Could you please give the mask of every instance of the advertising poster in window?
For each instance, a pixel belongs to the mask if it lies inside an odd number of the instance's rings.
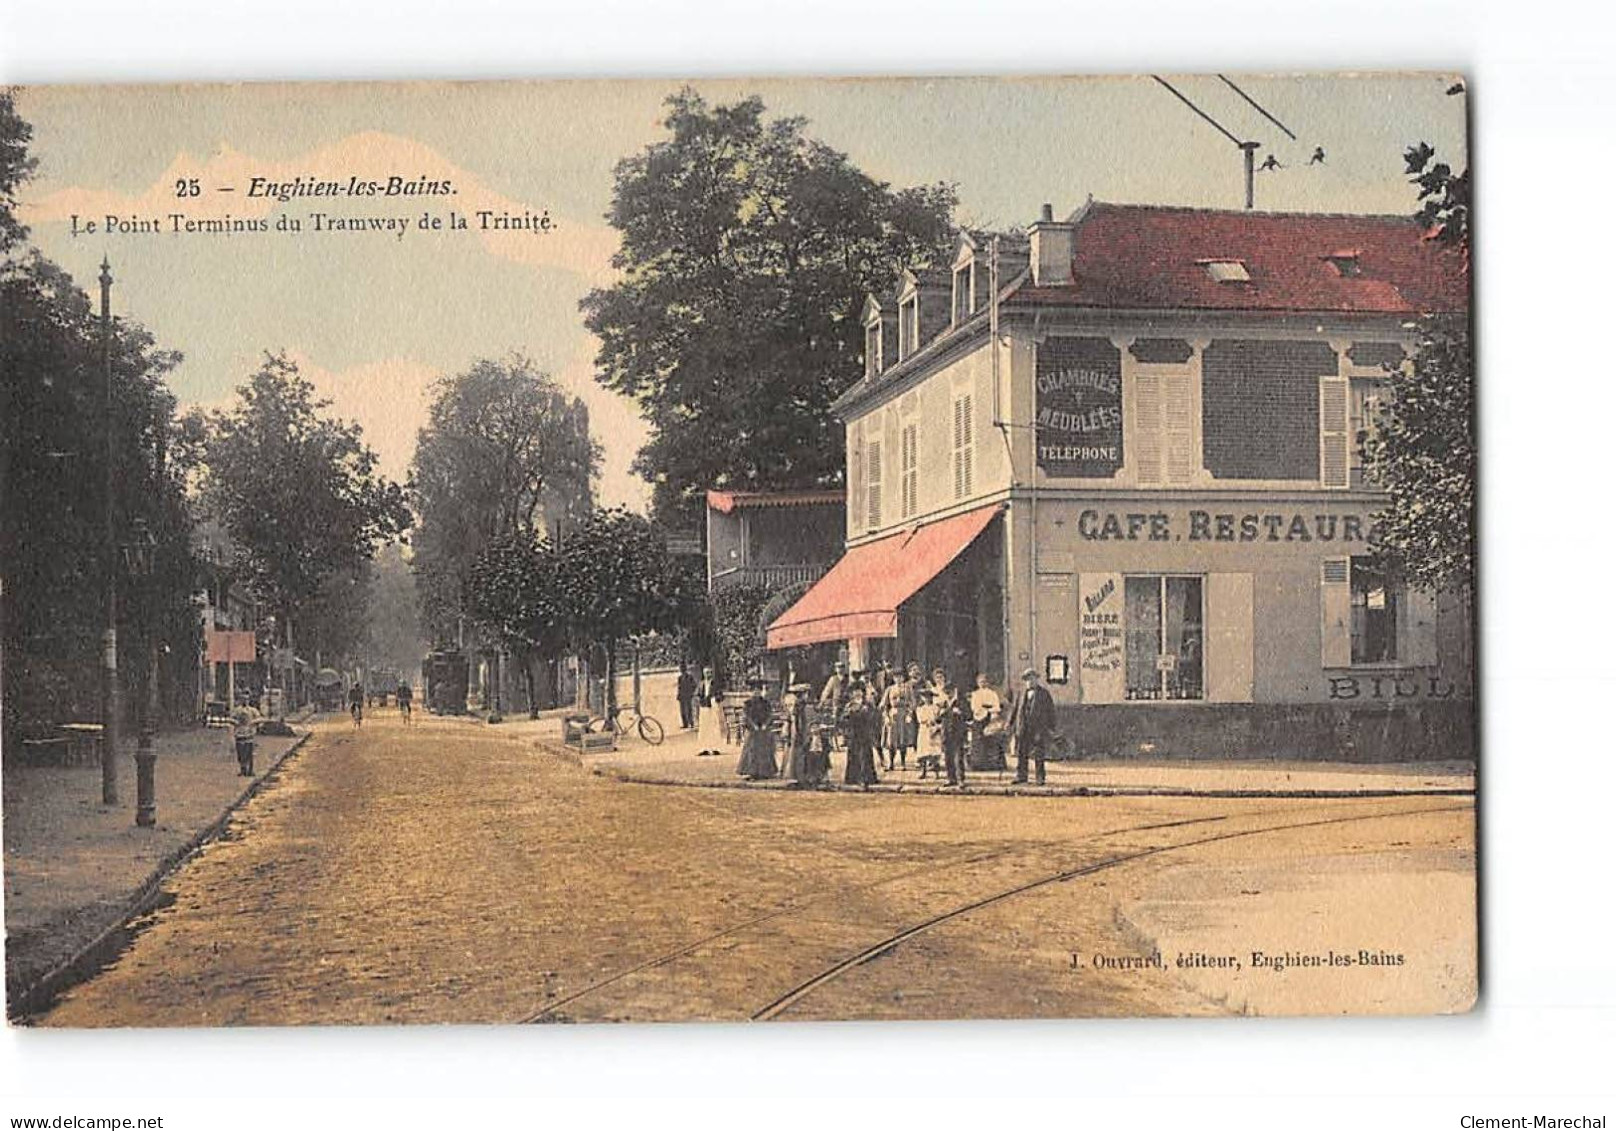
[[[1123,457],[1123,424],[1120,350],[1108,339],[1087,337],[1050,337],[1036,346],[1036,416],[1038,463],[1046,475],[1061,478],[1111,478],[1121,468]]]
[[[1079,613],[1080,676],[1083,700],[1090,703],[1114,703],[1123,701],[1125,686],[1124,670],[1123,577],[1117,573],[1084,573],[1080,580]]]

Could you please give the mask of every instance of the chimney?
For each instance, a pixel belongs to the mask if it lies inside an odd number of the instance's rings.
[[[1031,269],[1034,285],[1067,285],[1073,282],[1072,263],[1075,249],[1074,224],[1054,221],[1053,206],[1046,202],[1042,207],[1040,219],[1028,228],[1031,254]]]

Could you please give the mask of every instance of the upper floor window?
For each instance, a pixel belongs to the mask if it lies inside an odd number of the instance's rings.
[[[1365,450],[1370,439],[1374,436],[1383,415],[1388,390],[1386,383],[1378,379],[1353,377],[1349,382],[1349,430],[1351,434],[1350,473],[1350,485],[1355,488],[1372,485],[1372,478],[1366,465]]]
[[[954,497],[959,500],[970,496],[974,490],[974,438],[973,395],[965,394],[955,398],[953,406],[953,455]]]
[[[918,457],[917,426],[911,423],[904,426],[901,433],[901,513],[904,520],[912,517],[918,508]]]
[[[882,493],[883,485],[882,462],[882,441],[873,439],[868,442],[865,452],[865,460],[866,526],[871,529],[878,528],[882,521]]]
[[[912,297],[899,306],[899,354],[900,360],[909,356],[919,349],[919,333],[918,318],[919,306],[918,297]]]
[[[882,345],[882,322],[878,319],[866,325],[865,332],[865,348],[864,353],[865,375],[872,378],[883,370]]]
[[[952,319],[956,326],[967,320],[976,308],[974,280],[974,271],[971,263],[967,263],[955,270],[953,274]]]

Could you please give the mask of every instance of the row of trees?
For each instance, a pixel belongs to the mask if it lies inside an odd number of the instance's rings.
[[[247,587],[275,627],[273,642],[337,658],[362,646],[373,554],[408,528],[410,516],[401,487],[382,478],[357,426],[333,419],[311,385],[285,356],[271,355],[238,389],[235,404],[219,412],[180,414],[164,379],[182,359],[132,320],[114,318],[110,338],[113,401],[110,422],[103,406],[106,372],[101,321],[89,298],[66,273],[30,246],[15,212],[17,190],[33,171],[29,129],[8,93],[0,93],[0,402],[0,574],[4,588],[5,714],[9,740],[22,728],[99,716],[98,654],[106,570],[115,570],[120,591],[119,672],[141,672],[150,632],[163,659],[158,674],[170,715],[188,716],[197,686],[200,626],[193,594],[220,581]],[[143,530],[156,540],[150,577],[129,577],[120,548],[141,540]],[[205,522],[224,532],[229,561],[203,561],[196,551],[196,526]],[[104,524],[108,450],[112,463],[112,546],[107,546]]]

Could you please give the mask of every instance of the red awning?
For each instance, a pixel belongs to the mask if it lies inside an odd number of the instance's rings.
[[[896,636],[898,607],[940,573],[979,536],[1003,507],[995,504],[854,547],[794,605],[767,627],[767,648],[774,649],[838,640]]]

